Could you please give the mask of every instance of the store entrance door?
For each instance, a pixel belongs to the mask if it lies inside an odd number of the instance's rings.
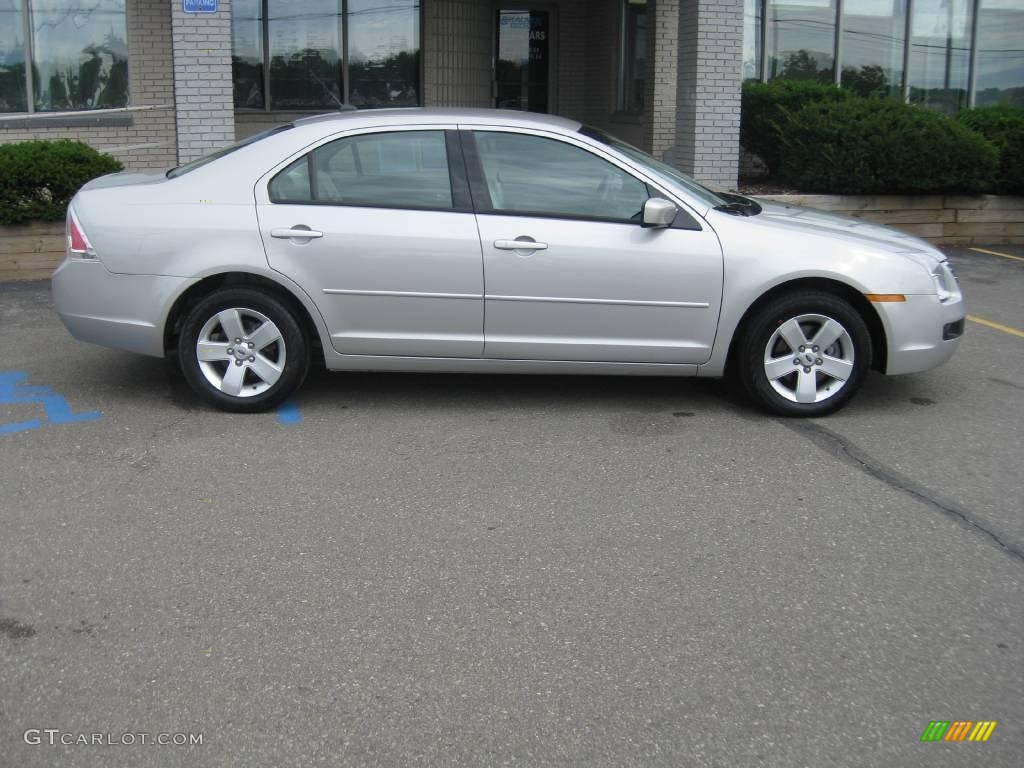
[[[499,108],[548,113],[554,109],[551,81],[554,67],[553,14],[552,10],[512,9],[499,9],[496,13],[496,48],[494,82],[495,107]]]

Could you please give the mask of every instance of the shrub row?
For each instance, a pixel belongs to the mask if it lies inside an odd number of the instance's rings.
[[[111,156],[103,154],[80,142],[68,140],[32,141],[0,145],[0,199],[0,224],[7,225],[35,221],[63,221],[68,203],[80,187],[92,178],[122,170],[122,164]]]
[[[803,191],[838,194],[895,193],[1024,193],[1024,109],[1005,106],[965,110],[952,119],[930,109],[891,99],[858,96],[833,86],[810,82],[775,81],[771,83],[748,83],[744,86],[741,140],[746,149],[760,156],[774,177]]]
[[[975,132],[983,136],[999,150],[1000,158],[994,191],[1004,194],[1024,194],[1024,108],[1001,105],[961,111],[957,116],[957,120]]]

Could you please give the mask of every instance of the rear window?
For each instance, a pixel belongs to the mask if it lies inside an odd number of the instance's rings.
[[[270,200],[276,203],[320,203],[351,206],[426,209],[450,209],[453,203],[445,136],[442,130],[417,130],[365,134],[339,139],[319,147],[291,164],[274,177],[269,186]]]
[[[250,136],[245,139],[227,147],[220,149],[191,162],[179,166],[168,171],[167,178],[176,178],[202,167],[240,149],[253,144],[263,139],[294,127],[293,123],[289,123],[266,130]]]

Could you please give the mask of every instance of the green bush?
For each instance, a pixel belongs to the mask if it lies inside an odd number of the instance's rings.
[[[856,97],[849,92],[832,85],[809,81],[775,80],[769,83],[747,82],[743,84],[741,112],[741,142],[744,148],[758,155],[773,175],[777,172],[781,156],[781,139],[792,116],[806,106],[815,103],[842,102]]]
[[[1000,153],[1000,167],[993,191],[1006,194],[1024,194],[1024,108],[1004,105],[968,109],[957,114],[957,120],[984,137],[996,146]]]
[[[961,123],[928,109],[891,100],[852,98],[845,101],[810,104],[791,116],[782,139],[782,155],[778,176],[802,191],[840,194],[895,193],[980,193],[992,189],[998,168],[998,151],[993,144]]]
[[[8,225],[34,221],[63,221],[68,203],[81,186],[95,177],[122,170],[121,163],[109,155],[105,155],[80,142],[68,140],[52,141],[30,141],[0,146],[0,224]]]

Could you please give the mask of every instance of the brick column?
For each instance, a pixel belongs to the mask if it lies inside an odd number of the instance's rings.
[[[676,130],[675,165],[701,182],[725,189],[735,189],[738,176],[741,77],[743,34],[743,0],[680,0]]]
[[[654,157],[672,162],[676,135],[679,14],[679,0],[653,0],[649,3],[648,20],[647,76],[644,101],[647,106],[646,135],[646,147]]]
[[[170,0],[172,4],[172,33],[178,162],[185,163],[235,141],[233,98],[231,7],[230,0],[218,0],[216,13],[209,14],[184,14],[182,0]]]
[[[491,80],[494,16],[492,6],[479,0],[424,0],[423,21],[423,88],[422,105],[430,106],[493,107],[491,93]]]

